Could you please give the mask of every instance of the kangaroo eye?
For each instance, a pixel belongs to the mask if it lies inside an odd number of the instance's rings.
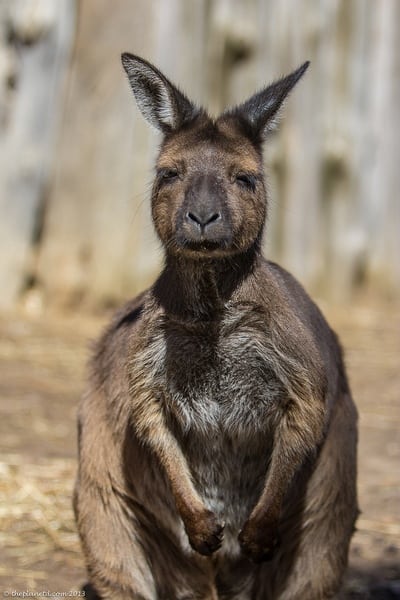
[[[236,182],[242,187],[249,190],[254,191],[255,191],[256,185],[256,176],[252,174],[248,173],[240,173],[236,175]]]
[[[159,173],[160,178],[164,181],[169,182],[171,182],[179,177],[179,174],[177,169],[173,168],[168,168],[166,169],[161,169]]]

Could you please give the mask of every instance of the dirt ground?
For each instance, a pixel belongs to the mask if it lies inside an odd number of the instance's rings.
[[[15,316],[0,319],[0,443],[2,451],[0,466],[0,593],[14,597],[45,591],[47,597],[58,597],[63,593],[77,594],[86,578],[71,509],[71,494],[76,467],[76,448],[75,419],[77,403],[84,387],[84,365],[89,352],[89,340],[97,336],[106,319],[57,315],[46,319]],[[346,351],[347,363],[354,394],[360,413],[359,473],[359,498],[362,511],[351,549],[349,572],[346,581],[347,598],[385,600],[400,598],[400,339],[400,307],[362,301],[345,307],[321,306],[341,338]]]

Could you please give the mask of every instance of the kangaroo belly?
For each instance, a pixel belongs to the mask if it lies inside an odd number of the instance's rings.
[[[221,431],[215,433],[207,438],[200,438],[195,434],[189,437],[183,447],[195,485],[206,506],[218,516],[225,524],[224,538],[225,542],[222,551],[232,554],[240,553],[237,538],[239,532],[260,496],[268,467],[271,448],[271,439],[263,436],[253,436],[253,440],[245,445],[243,439],[232,437]]]
[[[237,535],[260,496],[268,467],[277,412],[286,395],[285,389],[269,364],[262,346],[251,332],[236,330],[229,335],[217,336],[210,331],[201,336],[192,336],[185,332],[175,330],[168,338],[164,364],[160,369],[159,384],[162,388],[166,414],[185,455],[196,487],[206,506],[225,521],[225,538],[224,551],[238,552]]]
[[[150,340],[143,359],[135,362],[136,371],[145,375],[148,388],[157,391],[169,427],[173,432],[187,461],[195,485],[205,505],[225,522],[225,536],[224,551],[238,552],[237,535],[260,496],[268,468],[275,425],[287,395],[284,385],[275,374],[268,341],[260,332],[260,327],[250,327],[241,313],[231,314],[228,321],[217,330],[211,326],[197,326],[194,330],[176,323],[164,322],[155,330],[147,332]]]

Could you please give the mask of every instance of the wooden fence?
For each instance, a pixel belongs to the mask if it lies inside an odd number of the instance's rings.
[[[291,270],[307,287],[346,298],[356,289],[368,286],[398,294],[400,285],[400,4],[396,0],[115,0],[0,0],[0,305],[6,308],[33,297],[43,304],[63,304],[83,301],[95,304],[112,302],[135,292],[153,280],[162,256],[151,226],[148,198],[157,139],[139,116],[118,59],[121,51],[133,51],[158,65],[194,99],[214,112],[243,99],[259,87],[310,58],[311,68],[287,104],[280,132],[266,144],[266,163],[269,170],[270,216],[265,245],[267,254]]]

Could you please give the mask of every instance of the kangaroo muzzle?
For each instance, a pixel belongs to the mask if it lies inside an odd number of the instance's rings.
[[[232,238],[232,229],[227,202],[227,195],[223,185],[214,173],[207,173],[196,176],[192,179],[185,194],[184,202],[178,216],[177,227],[177,241],[179,245],[193,249],[197,246],[203,249],[208,247],[209,249],[229,246]]]

